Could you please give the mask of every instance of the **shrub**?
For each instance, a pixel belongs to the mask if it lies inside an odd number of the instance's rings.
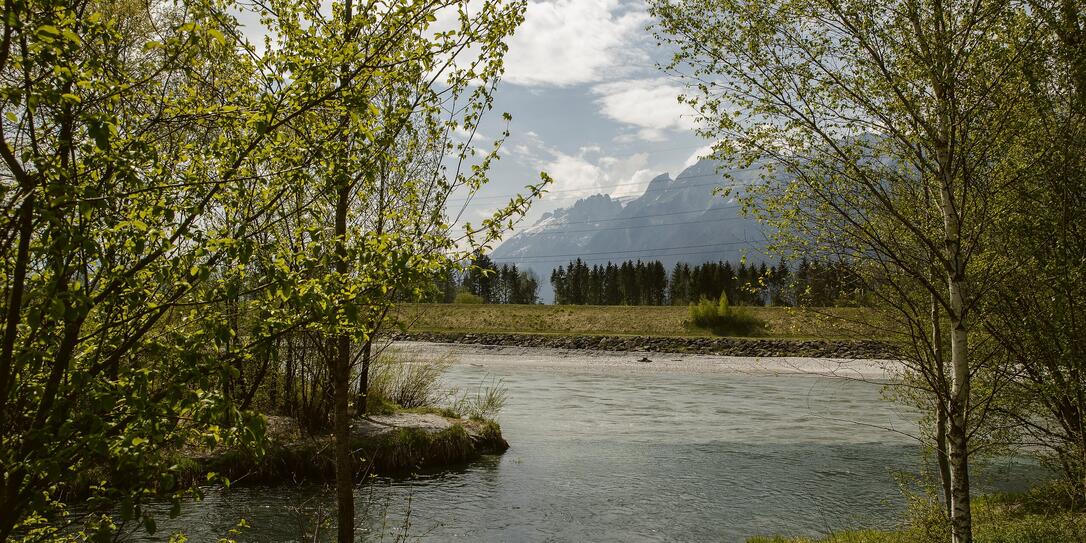
[[[690,311],[691,323],[696,327],[710,331],[716,335],[736,335],[743,336],[756,335],[764,331],[765,323],[745,310],[730,307],[726,295],[722,293],[718,302],[714,303],[707,299],[703,298],[696,304],[690,304]]]
[[[488,381],[484,381],[473,394],[464,393],[455,398],[450,409],[461,416],[467,416],[473,419],[482,420],[493,419],[503,408],[507,399],[507,391],[500,378]]]
[[[460,291],[456,296],[453,303],[460,304],[481,304],[484,302],[483,298],[477,295],[464,291]]]
[[[374,359],[371,366],[368,396],[372,401],[367,401],[367,410],[376,413],[368,404],[373,403],[375,409],[381,407],[386,403],[392,403],[404,408],[412,408],[435,405],[444,399],[440,379],[451,364],[448,356],[437,358],[410,358],[398,351],[387,349]]]

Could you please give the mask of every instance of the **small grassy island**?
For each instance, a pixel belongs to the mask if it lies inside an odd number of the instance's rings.
[[[405,475],[417,470],[429,470],[458,466],[487,454],[501,454],[509,447],[494,417],[504,404],[506,392],[499,385],[484,387],[470,394],[444,388],[441,377],[453,362],[450,358],[406,355],[391,345],[385,345],[372,360],[365,415],[352,418],[350,429],[350,448],[354,473],[368,475]],[[241,447],[218,451],[190,451],[183,455],[192,483],[199,483],[204,473],[212,472],[236,484],[291,484],[303,481],[332,481],[335,475],[334,436],[322,425],[290,416],[263,416],[265,432],[259,449]]]
[[[500,454],[510,447],[502,436],[500,427],[495,421],[455,416],[447,410],[433,409],[414,409],[369,415],[352,421],[351,448],[356,471],[370,475],[401,475],[416,470],[443,468],[457,466],[476,459],[485,454]],[[182,480],[194,484],[201,483],[204,473],[213,472],[229,480],[233,484],[292,484],[305,481],[331,481],[335,474],[335,463],[331,451],[332,435],[303,435],[295,420],[283,417],[268,417],[268,433],[264,450],[260,453],[245,449],[236,449],[214,454],[193,454],[183,459],[188,467]]]
[[[455,468],[486,455],[504,453],[509,447],[495,418],[505,402],[505,391],[499,386],[482,386],[471,394],[445,388],[440,378],[452,362],[448,357],[408,356],[388,344],[372,360],[365,415],[352,417],[350,428],[351,466],[359,482],[370,476],[409,477],[413,472]],[[332,482],[335,477],[334,436],[329,430],[329,422],[306,412],[305,392],[295,391],[290,402],[272,402],[265,389],[253,404],[267,414],[249,414],[246,424],[250,432],[247,439],[225,440],[197,436],[160,451],[157,461],[169,466],[167,475],[147,490],[157,498],[179,497],[198,486],[210,483],[232,485],[290,485]],[[130,478],[123,466],[97,466],[71,486],[68,495],[92,497],[94,485],[104,479],[122,484]]]

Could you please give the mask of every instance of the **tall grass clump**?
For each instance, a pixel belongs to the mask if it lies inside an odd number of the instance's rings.
[[[478,420],[489,420],[495,418],[503,408],[507,400],[507,389],[499,378],[481,382],[479,387],[472,393],[458,393],[454,390],[452,394],[453,400],[449,409],[456,414]]]
[[[403,408],[416,408],[436,405],[445,399],[446,394],[441,383],[441,377],[452,364],[450,354],[435,358],[412,358],[399,351],[387,349],[374,359],[370,370],[369,397],[376,400],[375,405],[379,405],[385,402],[393,403]]]
[[[745,310],[731,307],[725,294],[721,293],[719,300],[715,303],[703,297],[698,303],[689,305],[691,322],[693,326],[710,331],[714,334],[723,336],[727,335],[748,336],[761,334],[765,329],[765,323]]]

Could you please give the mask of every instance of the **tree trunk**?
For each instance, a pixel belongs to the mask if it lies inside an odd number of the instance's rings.
[[[967,429],[965,425],[965,407],[952,399],[951,406],[949,436],[948,442],[950,455],[951,485],[952,498],[951,517],[952,539],[953,543],[971,543],[972,539],[971,526],[971,514]]]
[[[937,158],[939,166],[938,179],[940,196],[939,209],[942,218],[945,243],[945,268],[949,293],[948,317],[951,331],[950,342],[951,384],[947,407],[951,486],[951,529],[953,543],[972,543],[971,522],[970,487],[968,471],[968,429],[966,424],[970,392],[970,372],[965,294],[966,284],[966,271],[961,248],[962,215],[961,202],[955,200],[955,176],[951,158],[951,121],[952,87],[935,78],[936,94],[942,104],[939,123],[944,129],[937,150]]]
[[[937,405],[937,420],[936,441],[938,465],[940,476],[940,480],[944,503],[944,509],[948,518],[953,516],[952,506],[953,500],[951,471],[949,457],[950,453],[947,432],[948,423],[946,405],[939,399]]]
[[[367,410],[368,401],[369,371],[371,365],[372,355],[372,331],[371,337],[364,342],[359,375],[359,381],[357,405],[356,409],[360,415],[364,415]]]
[[[953,514],[951,507],[952,501],[951,478],[947,432],[947,407],[942,394],[936,392],[936,451],[944,508],[947,518],[951,518]],[[940,389],[944,389],[945,377],[944,357],[940,310],[937,298],[932,294],[930,315],[932,334],[932,353],[934,366],[935,382]]]
[[[11,294],[8,303],[3,342],[0,348],[0,423],[4,422],[9,388],[14,381],[16,368],[13,354],[20,321],[26,274],[30,260],[29,253],[33,222],[35,197],[31,192],[26,198],[20,210],[20,218],[19,239],[15,264],[11,279]]]
[[[352,543],[354,538],[354,513],[353,490],[354,469],[351,455],[349,399],[350,392],[351,338],[345,332],[338,336],[333,371],[335,465],[337,508],[337,539],[339,543]],[[336,270],[342,281],[347,281],[349,272],[348,253],[346,244],[347,228],[347,215],[351,190],[350,177],[346,172],[340,172],[335,181],[339,184],[335,212],[336,258]],[[352,0],[345,0],[344,19],[345,38],[350,41],[353,12]],[[342,66],[341,86],[344,90],[350,85],[349,66]]]
[[[967,327],[963,315],[965,310],[964,289],[964,272],[959,251],[960,225],[955,218],[946,239],[954,269],[949,278],[951,339],[951,372],[952,381],[947,413],[949,421],[948,443],[950,455],[952,505],[951,509],[952,539],[954,543],[972,543],[970,489],[968,466],[968,428],[966,423],[970,394],[970,375]],[[949,195],[949,190],[945,190],[944,203]]]
[[[350,386],[350,338],[346,335],[340,335],[338,339],[333,381],[334,389],[334,408],[335,473],[337,506],[337,539],[339,543],[353,543],[354,525],[353,481],[354,469],[351,455],[350,434],[349,392]]]
[[[16,520],[21,518],[26,501],[20,490],[23,486],[26,475],[23,469],[14,469],[4,475],[3,486],[0,490],[0,541],[8,541],[15,527]]]
[[[357,407],[357,411],[361,416],[366,414],[368,403],[369,374],[372,358],[372,346],[373,338],[376,334],[379,326],[384,321],[385,313],[383,312],[370,323],[367,338],[363,346],[361,365],[359,373],[359,385]],[[375,228],[375,233],[378,238],[384,233],[384,221],[386,186],[388,176],[387,165],[382,163],[378,179],[378,189]]]
[[[334,402],[333,407],[333,430],[335,446],[335,471],[337,506],[337,530],[339,543],[352,543],[354,528],[353,478],[354,472],[351,455],[350,440],[350,415],[349,410],[351,341],[349,335],[342,333],[337,337],[332,372]],[[336,271],[345,282],[349,271],[348,267],[346,243],[346,220],[350,188],[345,184],[339,188],[335,216],[336,252]]]
[[[286,413],[297,416],[295,412],[296,408],[295,373],[295,363],[294,359],[295,353],[295,334],[291,333],[285,337],[286,346],[285,375],[283,386],[282,406]]]

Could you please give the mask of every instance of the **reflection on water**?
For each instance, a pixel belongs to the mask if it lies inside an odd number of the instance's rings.
[[[855,525],[887,525],[900,513],[902,499],[893,473],[918,470],[920,452],[908,433],[916,430],[916,415],[881,398],[879,385],[817,376],[669,372],[659,373],[540,369],[506,365],[477,367],[467,361],[450,369],[447,382],[468,389],[490,378],[500,378],[509,391],[509,400],[499,419],[512,448],[503,456],[487,458],[458,470],[400,480],[379,479],[359,489],[359,525],[368,529],[366,539],[392,541],[406,529],[410,541],[741,541],[752,535],[780,533],[811,535]],[[312,487],[239,488],[226,492],[211,490],[203,503],[187,507],[182,518],[159,524],[163,530],[183,529],[196,542],[222,535],[242,517],[251,525],[240,541],[294,541],[313,531],[313,520],[334,511],[332,493],[324,487]],[[1031,470],[1018,466],[1011,470],[1010,487],[1020,486]]]

